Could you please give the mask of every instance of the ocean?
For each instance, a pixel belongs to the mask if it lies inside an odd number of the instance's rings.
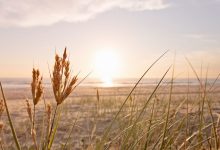
[[[139,79],[137,78],[133,78],[115,79],[113,80],[111,85],[105,85],[104,83],[97,79],[93,79],[89,78],[87,79],[86,79],[78,86],[85,87],[104,87],[108,88],[115,87],[131,87],[135,85]],[[31,78],[0,78],[0,82],[1,81],[4,88],[26,88],[30,87],[31,82]],[[175,79],[174,81],[174,85],[199,85],[199,83],[197,79],[192,78],[190,79]],[[141,86],[147,86],[156,85],[159,81],[161,79],[157,78],[152,78],[150,79],[143,79],[140,83]],[[220,85],[220,80],[217,80],[213,78],[207,80],[208,85],[212,85],[215,81],[215,85]],[[44,87],[51,87],[51,82],[49,78],[47,78],[43,80],[43,83]],[[171,80],[169,79],[164,79],[163,83],[161,84],[169,84]],[[205,82],[205,79],[203,79],[203,82]],[[79,81],[81,80],[80,78]]]

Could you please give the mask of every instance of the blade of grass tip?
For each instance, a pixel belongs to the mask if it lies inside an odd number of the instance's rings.
[[[171,101],[172,97],[173,89],[174,78],[175,64],[176,53],[175,52],[173,63],[174,65],[172,69],[172,75],[170,89],[169,95],[168,106],[167,111],[166,122],[165,122],[163,134],[162,141],[161,145],[160,150],[162,150],[164,145],[166,133],[167,132],[167,128],[169,120],[170,110]]]
[[[16,132],[14,128],[13,123],[11,119],[11,118],[8,108],[6,100],[2,86],[1,81],[0,83],[1,91],[5,106],[6,112],[7,112],[7,116],[9,121],[10,126],[13,136],[14,140],[16,144],[17,149],[20,150],[21,150],[19,142],[17,137]]]
[[[163,76],[160,80],[158,84],[156,86],[151,94],[144,105],[144,107],[142,108],[140,113],[136,119],[133,125],[132,126],[131,130],[129,131],[127,136],[126,137],[122,145],[126,145],[127,141],[128,143],[129,137],[130,137],[133,130],[134,130],[137,123],[143,113],[147,106],[150,101],[159,87],[165,77],[169,71],[170,70],[170,66],[166,71]]]
[[[78,84],[76,84],[72,90],[73,90],[81,84],[92,72],[93,71],[90,72],[81,80],[80,81]]]
[[[204,92],[204,88],[202,82],[199,77],[196,71],[191,63],[187,57],[185,57],[185,58],[190,66],[192,70],[196,76],[197,79],[200,84],[200,86]]]
[[[113,125],[113,124],[117,118],[125,104],[133,92],[136,88],[137,86],[147,73],[165,54],[169,51],[167,51],[161,55],[157,60],[155,60],[143,74],[136,83],[134,87],[132,89],[128,95],[119,109],[119,110],[116,114],[108,127],[102,137],[100,143],[98,143],[96,148],[97,150],[101,149],[103,144],[104,144],[105,140],[107,137]]]
[[[201,107],[200,100],[199,98],[199,130],[200,128],[199,132],[199,136],[198,134],[199,140],[200,143],[202,140],[202,135],[201,130],[203,127],[203,118],[204,102],[204,96],[201,95],[201,93],[205,93],[205,87],[204,89],[203,84],[198,75],[196,71],[191,63],[188,58],[185,57],[185,59],[186,59],[188,63],[195,75],[198,81],[200,86],[200,91],[201,89],[200,93],[200,97],[202,100],[202,105]]]
[[[209,91],[211,91],[213,87],[214,87],[220,76],[220,72],[218,75],[209,89]]]
[[[59,122],[62,110],[63,106],[62,105],[62,103],[59,108],[57,109],[59,109],[58,112],[58,117],[57,117],[55,122],[55,126],[53,130],[50,138],[49,139],[50,141],[48,145],[48,150],[50,150],[52,146],[56,133],[59,125]]]

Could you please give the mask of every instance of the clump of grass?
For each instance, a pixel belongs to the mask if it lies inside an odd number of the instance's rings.
[[[143,94],[142,97],[134,95],[134,91],[137,89],[140,82],[154,65],[167,53],[165,52],[154,62],[149,67],[130,90],[128,94],[120,98],[120,102],[115,95],[115,99],[107,98],[108,102],[104,101],[101,89],[95,90],[94,99],[86,98],[85,103],[79,102],[80,105],[90,105],[93,110],[86,119],[81,118],[78,111],[75,119],[67,121],[70,124],[66,130],[64,137],[59,139],[62,150],[69,149],[73,149],[71,142],[75,129],[77,129],[85,134],[86,131],[88,138],[82,136],[72,140],[78,140],[81,144],[81,148],[86,149],[95,149],[99,150],[106,149],[159,149],[219,149],[219,129],[220,115],[213,109],[214,101],[211,97],[213,88],[219,77],[209,86],[207,72],[205,79],[199,76],[189,60],[188,62],[197,79],[199,88],[197,93],[191,93],[189,80],[188,79],[187,92],[185,96],[178,97],[175,91],[174,72],[175,70],[173,66],[172,76],[169,83],[163,82],[171,67],[166,70],[157,83],[148,94]],[[26,107],[31,127],[31,132],[32,142],[30,146],[37,150],[40,149],[44,150],[59,149],[53,146],[58,129],[59,123],[64,116],[66,120],[67,116],[61,114],[63,110],[63,104],[73,91],[84,79],[77,83],[78,79],[77,75],[71,76],[70,62],[68,58],[66,47],[62,56],[55,54],[55,62],[50,76],[54,98],[55,106],[47,102],[44,97],[43,79],[39,70],[34,68],[32,72],[31,92],[33,101],[26,100]],[[0,120],[4,108],[5,108],[17,150],[21,148],[8,108],[6,99],[0,83],[3,99],[0,103]],[[39,115],[36,110],[42,98],[45,102],[44,111],[42,122],[34,116]],[[105,128],[98,134],[101,122],[105,122]],[[82,121],[88,121],[88,128],[84,128],[79,125],[85,123]],[[0,121],[0,133],[4,124]],[[41,123],[41,128],[39,129],[37,124]]]
[[[52,112],[52,108],[50,104],[46,104],[45,110],[47,117],[46,132],[47,132],[43,142],[42,141],[42,145],[37,144],[37,131],[35,126],[36,118],[35,120],[36,111],[36,107],[43,95],[43,78],[40,74],[40,73],[39,69],[37,69],[33,68],[32,75],[31,90],[33,102],[33,111],[29,100],[26,100],[27,110],[28,115],[31,123],[31,133],[34,145],[36,150],[37,150],[41,147],[43,149],[51,149],[53,142],[57,129],[60,116],[60,112],[57,112],[58,107],[62,104],[67,97],[73,92],[74,88],[76,88],[77,76],[70,77],[70,62],[67,58],[67,49],[65,48],[64,52],[62,57],[60,57],[57,53],[55,56],[55,61],[52,75],[51,76],[51,81],[53,89],[53,91],[56,103],[55,112],[54,110],[53,118],[51,118]],[[6,107],[7,114],[10,124],[11,128],[17,148],[17,149],[21,149],[18,140],[9,112],[3,90],[2,85],[0,84],[4,102]],[[2,106],[0,102],[0,117],[2,113]],[[58,117],[56,118],[57,114],[58,113]]]

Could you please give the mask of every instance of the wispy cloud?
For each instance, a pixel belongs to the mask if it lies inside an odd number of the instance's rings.
[[[24,27],[28,26],[49,25],[56,23],[60,21],[72,22],[85,21],[96,16],[98,14],[112,9],[117,8],[125,9],[131,11],[155,10],[166,8],[169,5],[163,0],[61,0],[4,0],[0,0],[0,26],[20,26]]]
[[[184,37],[194,40],[205,42],[209,42],[214,43],[212,42],[217,42],[216,38],[214,37],[212,36],[214,35],[203,34],[197,33],[199,34],[192,33],[194,34],[185,34]]]

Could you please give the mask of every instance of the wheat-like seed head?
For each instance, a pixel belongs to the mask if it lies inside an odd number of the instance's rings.
[[[42,96],[43,92],[42,79],[44,78],[41,77],[40,81],[39,81],[37,86],[36,97],[34,102],[35,106],[39,101]]]
[[[75,85],[77,80],[77,76],[74,76],[72,79],[70,76],[70,63],[68,59],[67,61],[67,52],[66,47],[64,51],[62,58],[61,56],[60,58],[58,54],[55,55],[55,61],[52,79],[53,90],[55,97],[55,99],[57,103],[57,105],[61,104],[70,94],[73,90],[74,86]]]
[[[41,98],[43,93],[43,89],[42,82],[43,78],[41,77],[40,76],[40,71],[37,69],[33,68],[32,75],[32,81],[31,86],[32,92],[33,102],[35,106],[39,101]]]
[[[30,121],[32,122],[33,120],[32,114],[32,110],[29,102],[27,98],[26,100],[27,110]]]

